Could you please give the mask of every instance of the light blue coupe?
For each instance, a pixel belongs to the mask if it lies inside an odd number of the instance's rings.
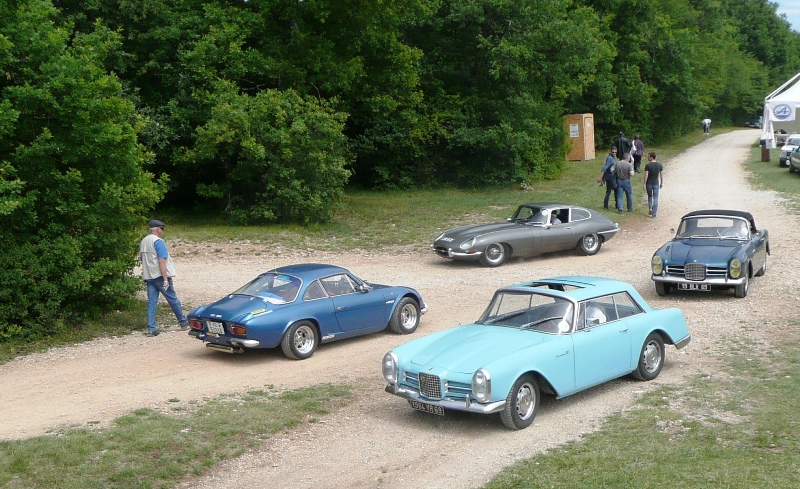
[[[673,344],[679,349],[685,347],[691,338],[683,313],[678,308],[656,309],[649,306],[632,286],[624,282],[596,277],[566,276],[527,282],[499,289],[477,322],[438,332],[401,345],[384,355],[382,371],[387,383],[385,391],[407,399],[412,408],[442,416],[448,409],[485,414],[499,413],[504,424],[511,429],[524,429],[534,421],[542,392],[561,398],[613,379],[630,374],[638,380],[652,380],[658,376],[665,362],[665,344]]]

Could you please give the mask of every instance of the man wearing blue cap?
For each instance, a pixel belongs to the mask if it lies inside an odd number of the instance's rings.
[[[164,232],[165,224],[159,220],[151,220],[148,224],[150,232],[140,243],[140,258],[142,265],[142,278],[146,284],[148,301],[147,310],[148,336],[158,336],[159,332],[156,323],[156,313],[159,294],[163,294],[180,324],[180,330],[187,330],[190,326],[182,310],[181,304],[174,289],[172,278],[176,276],[177,272],[173,264],[165,243],[161,237]]]

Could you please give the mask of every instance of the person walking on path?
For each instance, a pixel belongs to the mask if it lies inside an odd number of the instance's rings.
[[[618,156],[622,156],[631,151],[631,144],[628,140],[624,135],[624,132],[620,131],[619,138],[615,141],[614,146],[616,147]]]
[[[609,199],[611,192],[614,192],[614,203],[617,199],[617,188],[615,172],[616,163],[617,163],[616,157],[617,151],[616,147],[611,147],[609,154],[607,156],[597,181],[601,185],[605,184],[606,190],[604,200],[604,209],[609,210]]]
[[[648,162],[645,166],[644,173],[644,181],[645,191],[647,192],[648,200],[649,215],[653,218],[657,216],[660,189],[663,188],[663,166],[657,161],[655,152],[648,153]]]
[[[640,171],[641,161],[644,154],[644,144],[640,138],[639,134],[636,134],[633,141],[632,145],[632,149],[633,161],[634,172],[638,174]]]
[[[152,337],[158,336],[159,332],[156,323],[156,313],[159,294],[163,294],[180,324],[180,330],[186,330],[190,327],[187,318],[183,313],[181,304],[174,289],[173,280],[177,273],[162,236],[164,232],[165,224],[159,220],[151,220],[148,224],[150,233],[140,241],[140,258],[142,266],[141,277],[146,285],[148,302],[147,307],[147,335]]]
[[[625,194],[627,199],[627,212],[633,212],[633,196],[631,183],[630,179],[634,172],[632,163],[630,161],[630,154],[626,154],[624,158],[618,161],[616,168],[617,187],[616,206],[618,213],[622,213],[622,195]]]

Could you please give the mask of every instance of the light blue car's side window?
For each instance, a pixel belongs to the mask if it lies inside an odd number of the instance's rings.
[[[633,301],[627,293],[624,292],[613,295],[618,318],[622,319],[639,314],[643,312],[639,305]]]

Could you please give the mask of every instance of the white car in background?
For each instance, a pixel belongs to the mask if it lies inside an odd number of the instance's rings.
[[[785,144],[781,147],[780,151],[779,162],[780,167],[785,167],[789,166],[790,156],[791,152],[800,147],[800,134],[791,134],[787,139]]]

